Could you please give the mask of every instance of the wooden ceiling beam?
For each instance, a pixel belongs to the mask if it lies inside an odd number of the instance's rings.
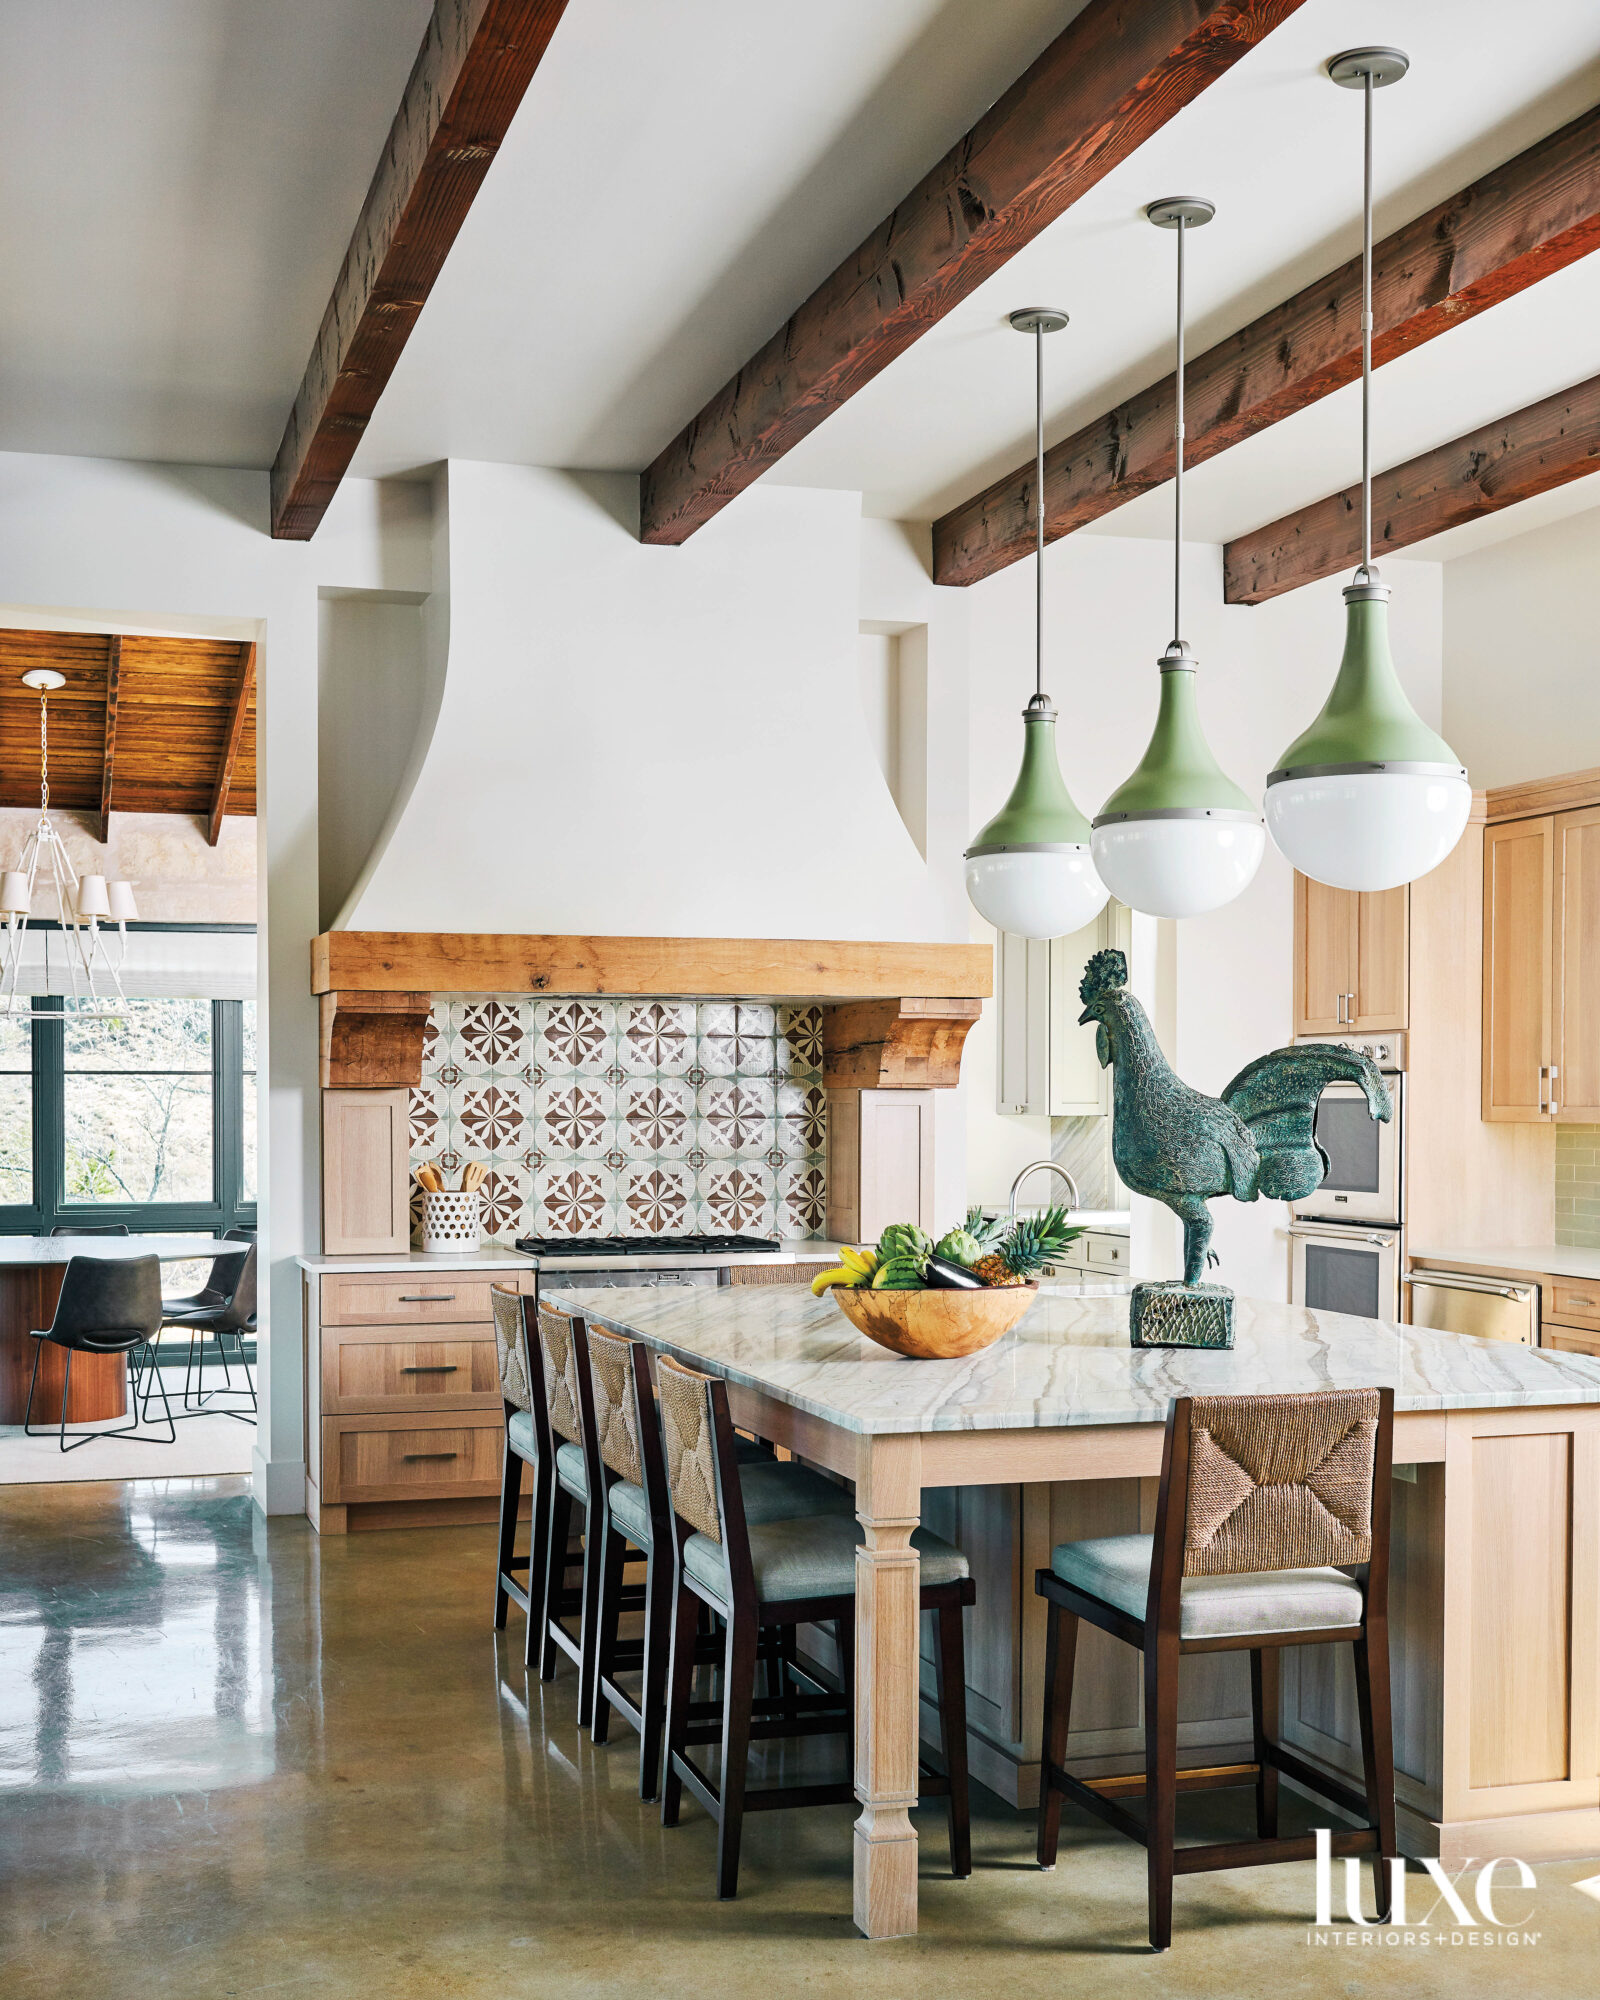
[[[1374,252],[1374,362],[1380,366],[1558,270],[1600,245],[1600,113],[1597,106],[1384,239]],[[1186,380],[1186,463],[1192,467],[1301,410],[1360,375],[1361,269],[1358,257],[1189,362]],[[1045,475],[1046,537],[1055,541],[1168,480],[1173,476],[1174,377],[1169,376],[1093,420],[1046,452]],[[1035,539],[1032,459],[934,522],[934,580],[945,585],[969,585],[1032,553]]]
[[[680,545],[781,458],[1301,5],[1303,0],[1092,0],[978,122],[669,444],[641,476],[641,540]]]
[[[566,6],[566,0],[437,0],[344,260],[271,471],[271,531],[276,538],[309,540],[322,519]]]
[[[109,839],[109,819],[112,801],[120,673],[121,639],[119,635],[110,635],[107,645],[104,752],[101,789],[99,840],[103,846]]]
[[[256,647],[253,642],[241,646],[241,670],[238,685],[234,693],[219,761],[208,821],[207,838],[210,846],[217,846],[238,759],[255,678]]]
[[[1375,476],[1373,499],[1373,551],[1377,558],[1600,470],[1600,380],[1600,375]],[[1360,487],[1356,486],[1318,501],[1225,546],[1223,595],[1229,604],[1258,604],[1356,563],[1360,556]]]

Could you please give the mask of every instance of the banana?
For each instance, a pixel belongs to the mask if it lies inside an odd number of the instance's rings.
[[[857,1275],[845,1267],[841,1266],[819,1272],[810,1285],[814,1295],[820,1297],[826,1291],[834,1286],[853,1287],[858,1283]]]
[[[841,1251],[841,1260],[845,1267],[858,1273],[862,1280],[870,1281],[877,1268],[878,1260],[874,1252],[865,1252],[849,1246],[842,1246]]]

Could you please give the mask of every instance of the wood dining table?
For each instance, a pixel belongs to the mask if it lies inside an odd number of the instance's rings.
[[[0,1236],[0,1426],[24,1423],[37,1349],[33,1333],[51,1325],[68,1263],[76,1256],[111,1260],[155,1255],[163,1264],[202,1261],[248,1247],[239,1242],[199,1235],[153,1234],[120,1236]],[[127,1366],[124,1354],[94,1355],[75,1355],[66,1420],[72,1424],[123,1417],[127,1407]],[[59,1423],[66,1370],[66,1350],[42,1342],[32,1420],[38,1423]]]
[[[1469,1855],[1584,1856],[1600,1849],[1600,1359],[1239,1297],[1232,1351],[1130,1348],[1127,1298],[1043,1291],[1021,1323],[991,1348],[956,1361],[909,1361],[875,1346],[805,1287],[560,1291],[558,1279],[543,1294],[552,1302],[726,1381],[734,1423],[854,1482],[861,1535],[856,1572],[854,1917],[869,1938],[916,1930],[919,1706],[918,1556],[911,1537],[936,1489],[1050,1494],[1036,1528],[984,1553],[985,1533],[955,1535],[973,1563],[989,1650],[1016,1629],[1010,1673],[1039,1700],[1041,1637],[1025,1614],[1034,1597],[1031,1568],[1049,1563],[1051,1540],[1146,1529],[1172,1397],[1391,1385],[1396,1395],[1391,1625],[1401,1846],[1461,1868]],[[1350,1691],[1315,1675],[1285,1697],[1282,1741],[1305,1760],[1359,1785],[1361,1754]],[[1197,1781],[1212,1781],[1218,1742],[1244,1740],[1228,1782],[1251,1783],[1249,1722],[1223,1704],[1193,1747]],[[1111,1747],[1142,1762],[1139,1732],[1111,1733],[1070,1738],[1068,1759]],[[1078,1676],[1090,1711],[1107,1672],[1088,1648]]]

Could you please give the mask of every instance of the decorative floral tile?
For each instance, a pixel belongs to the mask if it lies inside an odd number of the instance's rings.
[[[693,1229],[696,1193],[695,1176],[685,1163],[660,1160],[634,1162],[618,1176],[616,1209],[619,1233],[646,1235],[679,1234]]]
[[[514,1154],[524,1142],[530,1120],[527,1088],[514,1079],[492,1080],[474,1081],[463,1086],[457,1096],[456,1134],[464,1150],[474,1157],[501,1153]]]
[[[550,1078],[534,1092],[534,1109],[541,1143],[554,1155],[599,1158],[613,1146],[616,1103],[614,1087],[607,1080],[591,1075],[569,1074]]]
[[[422,1084],[411,1089],[409,1097],[410,1145],[413,1157],[428,1158],[448,1142],[450,1099],[448,1087],[424,1072]]]
[[[778,1008],[779,1065],[787,1075],[808,1071],[820,1072],[823,1065],[822,1016],[820,1007],[791,1005]]]
[[[778,1084],[776,1094],[777,1108],[778,1144],[788,1158],[796,1158],[808,1153],[823,1151],[826,1143],[826,1093],[819,1084],[789,1081]]]
[[[549,1165],[537,1172],[534,1182],[536,1229],[543,1235],[612,1234],[615,1228],[613,1205],[616,1179],[611,1169],[598,1162],[564,1163]]]
[[[762,1155],[774,1144],[774,1106],[773,1087],[769,1080],[743,1077],[707,1082],[698,1094],[700,1144],[713,1156]]]
[[[512,1238],[527,1231],[532,1221],[534,1175],[519,1163],[508,1158],[495,1159],[482,1188],[480,1208],[482,1230],[492,1237]]]
[[[619,1095],[619,1144],[634,1154],[681,1157],[690,1149],[696,1116],[695,1094],[684,1079],[660,1074],[627,1080]]]
[[[581,998],[539,1003],[537,1010],[539,1033],[535,1060],[552,1072],[567,1071],[601,1074],[612,1065],[614,1054],[614,1003]]]
[[[785,1237],[802,1237],[822,1235],[826,1220],[826,1174],[819,1159],[784,1169],[778,1181],[777,1233]]]
[[[698,1175],[702,1226],[714,1231],[734,1233],[771,1233],[775,1211],[775,1186],[772,1171],[763,1162],[745,1159],[714,1162]]]
[[[693,1002],[650,1000],[618,1003],[618,1054],[621,1067],[632,1075],[681,1074],[695,1061],[696,1037],[696,1011]]]
[[[514,1068],[525,1058],[528,1033],[521,1011],[515,1004],[497,999],[467,1002],[463,1010],[460,1027],[455,1037],[456,1047],[461,1060],[489,1068]]]

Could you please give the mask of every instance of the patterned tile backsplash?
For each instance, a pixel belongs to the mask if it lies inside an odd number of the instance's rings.
[[[1600,1127],[1557,1125],[1556,1134],[1555,1241],[1566,1246],[1600,1248]]]
[[[411,1167],[435,1159],[452,1178],[471,1159],[489,1165],[483,1207],[485,1236],[507,1243],[520,1235],[649,1235],[711,1232],[820,1237],[824,1229],[826,1116],[819,1007],[736,1001],[500,997],[451,999],[436,996],[423,1049],[422,1084],[411,1096]]]

